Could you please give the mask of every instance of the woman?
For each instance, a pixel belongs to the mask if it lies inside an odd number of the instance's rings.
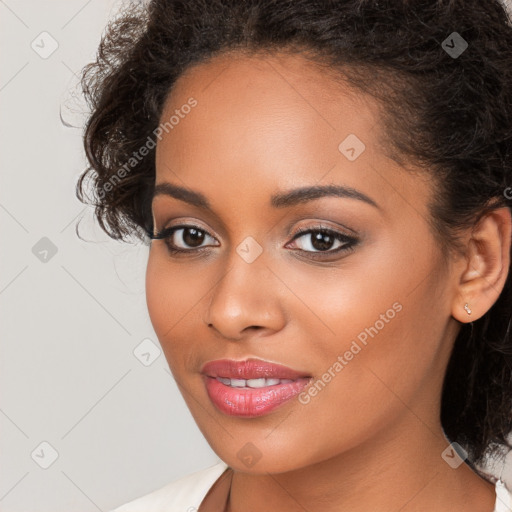
[[[90,167],[77,184],[78,197],[85,202],[84,179],[91,176],[93,200],[100,225],[115,240],[134,235],[150,243],[146,285],[148,312],[173,375],[199,428],[222,462],[119,507],[115,511],[387,511],[486,512],[511,510],[510,494],[498,475],[485,470],[489,456],[502,461],[510,446],[512,382],[511,292],[512,104],[512,30],[506,10],[498,0],[432,0],[428,2],[357,0],[318,2],[311,0],[157,0],[127,9],[107,29],[96,61],[84,70],[82,86],[93,110],[83,139]]]

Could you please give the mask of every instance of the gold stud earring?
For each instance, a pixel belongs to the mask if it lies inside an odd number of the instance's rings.
[[[468,315],[471,315],[472,311],[469,307],[468,303],[467,302],[464,306],[464,308]]]

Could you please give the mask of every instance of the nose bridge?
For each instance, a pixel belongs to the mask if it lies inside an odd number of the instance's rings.
[[[206,315],[206,323],[213,326],[226,337],[238,338],[246,327],[264,327],[274,329],[278,329],[283,318],[277,298],[277,289],[273,289],[273,277],[267,266],[268,261],[262,246],[253,237],[246,237],[232,250],[226,265],[226,271],[214,287]]]

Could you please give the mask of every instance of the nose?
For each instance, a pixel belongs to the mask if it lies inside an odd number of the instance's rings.
[[[286,293],[282,284],[268,267],[261,257],[249,264],[235,254],[228,269],[213,288],[212,294],[203,317],[206,324],[224,338],[236,341],[241,341],[256,331],[260,331],[263,336],[266,330],[269,333],[279,331],[285,325],[285,315],[283,310],[285,299],[281,294]]]

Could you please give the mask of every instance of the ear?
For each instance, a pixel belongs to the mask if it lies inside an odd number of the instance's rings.
[[[510,252],[512,232],[512,218],[510,208],[502,207],[492,211],[480,219],[469,236],[466,255],[460,266],[461,270],[457,293],[452,306],[452,316],[457,320],[464,323],[469,323],[482,317],[492,306],[498,298],[502,291],[508,275],[510,264]],[[468,303],[469,315],[463,306]]]

